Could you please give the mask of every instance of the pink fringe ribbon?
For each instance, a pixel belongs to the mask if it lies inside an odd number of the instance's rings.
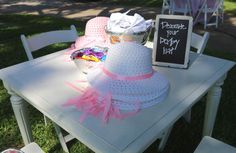
[[[108,122],[110,118],[123,119],[127,117],[131,116],[135,114],[139,111],[140,105],[139,107],[139,103],[136,103],[136,107],[137,106],[135,110],[131,112],[121,114],[121,113],[118,107],[112,105],[112,97],[111,93],[106,94],[108,95],[102,96],[101,96],[99,92],[92,88],[89,88],[85,91],[68,82],[65,84],[77,91],[82,92],[84,93],[81,96],[69,99],[63,106],[67,107],[68,106],[74,106],[79,110],[83,111],[83,113],[81,117],[80,118],[80,122],[83,122],[86,118],[88,115],[97,116],[97,117],[101,114],[102,121],[103,123],[107,123]]]

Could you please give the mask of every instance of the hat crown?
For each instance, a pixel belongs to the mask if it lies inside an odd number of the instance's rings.
[[[106,26],[109,19],[108,17],[96,17],[91,19],[86,23],[85,34],[86,36],[97,37],[107,38],[106,37],[105,26]]]
[[[121,42],[123,43],[118,43],[114,45],[109,49],[106,60],[104,64],[105,68],[112,73],[119,75],[126,76],[134,76],[147,74],[152,72],[152,59],[151,61],[152,55],[152,51],[146,47],[142,45],[132,42]]]

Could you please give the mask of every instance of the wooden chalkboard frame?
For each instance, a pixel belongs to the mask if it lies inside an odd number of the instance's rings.
[[[191,38],[193,22],[193,18],[189,16],[171,15],[157,15],[156,18],[155,30],[153,48],[153,65],[165,66],[179,68],[186,68],[188,67],[189,57],[190,48]],[[187,39],[185,51],[184,63],[182,64],[173,63],[169,62],[165,62],[157,61],[156,57],[157,51],[157,45],[159,30],[159,23],[160,19],[167,19],[180,20],[184,20],[188,21],[188,26]]]

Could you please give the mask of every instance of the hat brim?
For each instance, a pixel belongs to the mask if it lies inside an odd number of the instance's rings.
[[[100,68],[97,68],[92,71],[87,75],[88,81],[92,87],[96,89],[102,93],[103,94],[111,93],[112,94],[112,98],[113,100],[121,103],[124,102],[128,105],[132,105],[136,102],[141,103],[141,107],[145,107],[148,103],[153,103],[154,105],[153,99],[157,103],[165,97],[168,92],[169,87],[169,83],[167,79],[161,74],[155,71],[151,78],[140,80],[127,81],[119,80],[115,80],[109,77],[105,74],[104,74]],[[123,107],[121,108],[120,106],[120,109],[124,109]],[[143,104],[146,102],[145,106]]]
[[[124,110],[136,110],[137,108],[137,107],[141,109],[149,107],[161,102],[166,98],[168,94],[168,90],[166,90],[166,91],[161,94],[163,95],[158,95],[160,96],[153,99],[139,102],[133,102],[121,101],[113,99],[113,105],[117,106],[119,109]]]
[[[107,39],[106,39],[95,37],[88,36],[84,35],[85,36],[82,36],[78,38],[77,39],[75,44],[75,48],[78,49],[86,48],[91,47],[99,46],[100,47],[108,47],[109,49],[110,45],[111,45],[109,40]]]

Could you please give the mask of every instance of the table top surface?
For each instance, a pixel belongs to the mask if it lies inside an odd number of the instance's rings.
[[[175,122],[179,117],[202,97],[216,81],[231,69],[235,63],[230,61],[204,55],[200,55],[195,53],[190,53],[190,63],[188,69],[180,69],[154,66],[153,68],[167,77],[170,83],[170,89],[167,97],[164,101],[153,106],[142,110],[138,113],[132,116],[122,120],[110,119],[108,124],[103,124],[100,119],[90,116],[82,123],[78,122],[82,113],[72,106],[70,107],[64,107],[62,106],[68,99],[79,95],[79,93],[65,85],[65,81],[74,83],[78,86],[85,86],[85,84],[76,82],[81,76],[73,62],[65,62],[65,58],[69,56],[64,54],[64,50],[43,57],[6,68],[0,71],[0,77],[9,88],[27,101],[32,105],[74,136],[83,143],[96,152],[125,152],[142,152],[153,142],[154,142],[163,130]]]

